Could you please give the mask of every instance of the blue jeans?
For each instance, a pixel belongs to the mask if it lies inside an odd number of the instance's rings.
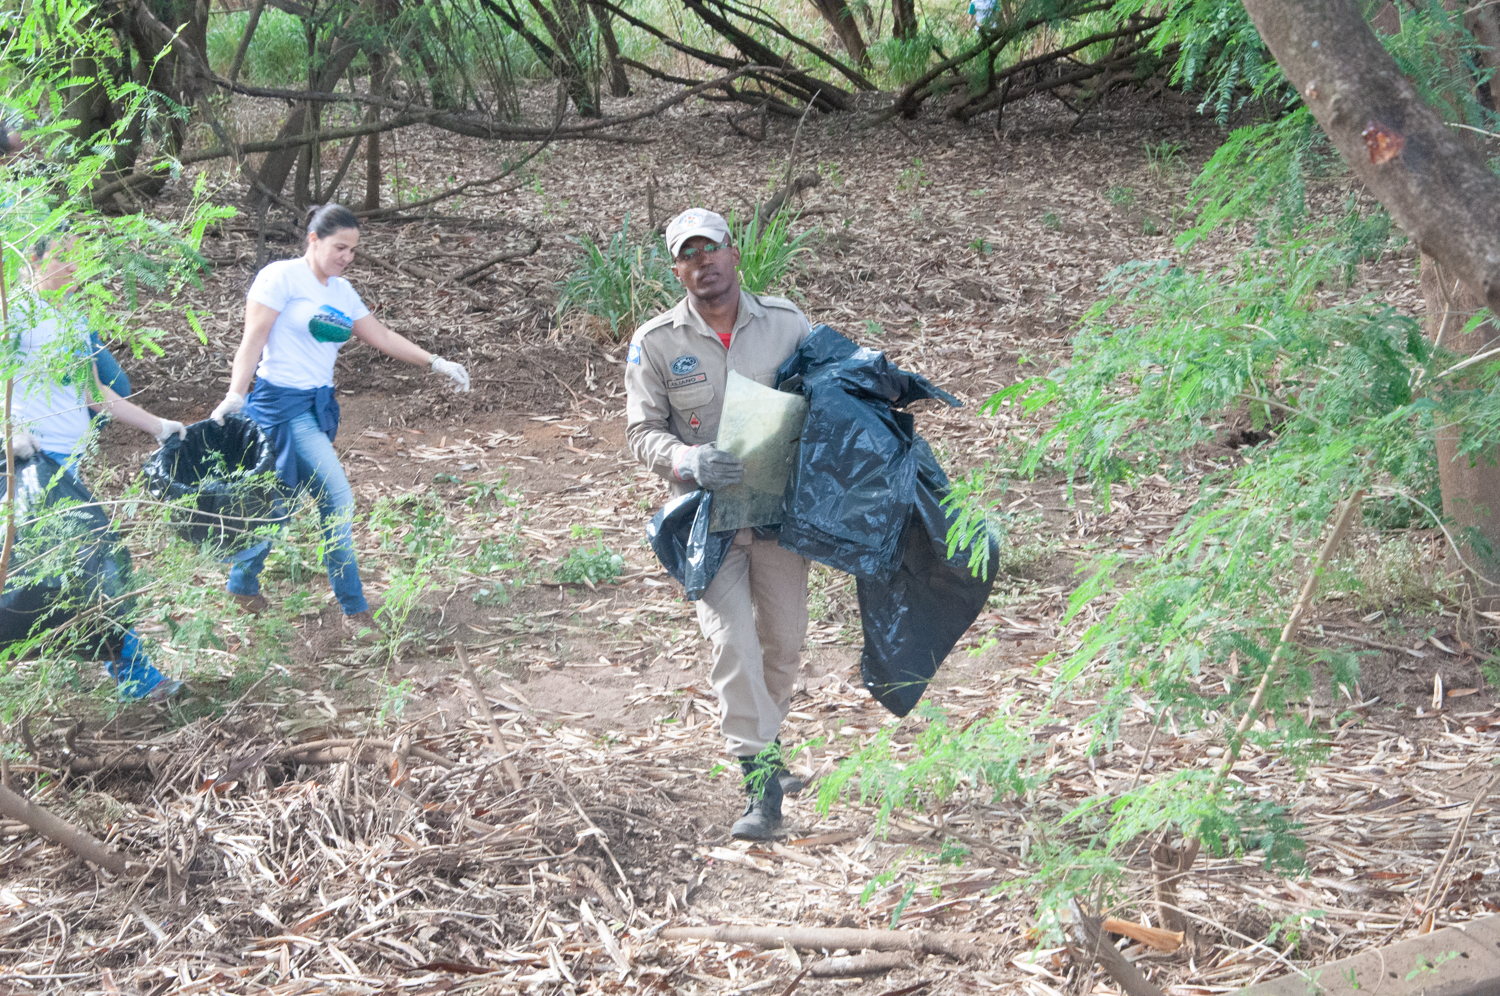
[[[325,562],[332,588],[345,614],[355,614],[368,609],[358,571],[352,533],[352,523],[355,507],[351,489],[330,438],[319,428],[315,414],[307,411],[288,422],[298,463],[298,473],[315,498],[324,528]],[[254,596],[260,593],[259,576],[272,543],[268,538],[232,556],[227,590],[235,595]],[[286,513],[278,509],[278,517]]]
[[[109,663],[108,672],[117,682],[120,698],[128,700],[144,697],[168,679],[151,663],[134,629],[130,628],[125,632],[120,652]],[[76,476],[77,454],[45,453],[61,465],[67,473]]]

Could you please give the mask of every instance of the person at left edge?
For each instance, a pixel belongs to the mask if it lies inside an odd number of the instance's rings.
[[[12,329],[20,328],[15,344],[22,362],[12,414],[23,430],[12,440],[16,458],[27,459],[39,451],[47,454],[75,478],[93,413],[106,414],[153,436],[159,442],[185,435],[183,423],[159,417],[126,400],[100,378],[98,354],[91,333],[77,329],[77,351],[72,356],[93,390],[85,391],[74,374],[59,378],[57,368],[68,349],[67,319],[58,311],[56,298],[70,291],[78,266],[68,258],[75,237],[66,234],[60,238],[39,241],[31,251],[34,295],[16,303],[19,321],[12,320]],[[129,628],[109,665],[109,674],[116,679],[121,699],[163,700],[180,690],[182,682],[164,677],[144,651],[133,628]]]
[[[276,454],[277,477],[287,488],[307,488],[317,501],[325,535],[325,563],[333,590],[343,611],[346,632],[357,639],[369,639],[376,629],[359,577],[352,535],[353,493],[332,444],[340,421],[332,376],[338,352],[352,336],[391,356],[450,377],[460,392],[469,390],[469,375],[463,366],[430,353],[388,328],[372,315],[343,274],[352,262],[360,237],[358,218],[342,205],[329,204],[309,209],[305,253],[299,258],[271,262],[258,273],[247,295],[245,331],[233,361],[228,392],[211,416],[216,422],[241,411],[263,427]],[[234,555],[227,588],[243,610],[257,615],[269,607],[258,582],[271,541],[264,540]]]

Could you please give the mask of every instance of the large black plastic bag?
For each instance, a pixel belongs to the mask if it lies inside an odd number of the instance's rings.
[[[901,566],[889,580],[856,579],[864,639],[861,661],[862,681],[874,697],[896,716],[905,716],[916,705],[943,660],[984,608],[993,582],[992,575],[977,579],[969,569],[969,550],[957,550],[953,558],[947,558],[947,536],[952,520],[940,503],[950,484],[924,440],[918,438],[914,446],[918,462],[917,502],[904,534]],[[992,539],[986,569],[991,573],[999,555]]]
[[[86,487],[44,453],[15,464],[17,539],[0,604],[0,643],[12,644],[65,623],[99,601],[121,599],[130,589],[130,555],[113,529],[109,517]],[[86,630],[107,647],[117,648],[124,631],[114,621],[128,614],[129,604],[123,600],[111,605],[109,612],[91,616]],[[0,462],[0,489],[5,488],[4,465]]]
[[[708,529],[712,508],[712,491],[698,490],[673,499],[659,511],[647,527],[647,537],[659,560],[672,576],[684,585],[688,600],[700,600],[719,570],[736,534],[735,530],[712,532]]]
[[[145,464],[142,471],[149,491],[160,500],[178,503],[191,498],[187,509],[172,514],[174,528],[182,538],[220,550],[229,550],[253,540],[256,529],[282,517],[278,502],[282,494],[275,480],[275,454],[260,427],[250,418],[231,414],[222,426],[210,419],[187,426],[185,439],[170,438]]]
[[[947,558],[947,536],[953,520],[940,505],[950,485],[926,442],[915,433],[913,416],[892,409],[920,399],[939,399],[957,407],[959,401],[921,377],[896,368],[882,353],[860,347],[821,324],[779,371],[778,386],[803,390],[811,402],[796,469],[788,487],[779,543],[786,548],[855,575],[865,642],[861,657],[862,680],[871,694],[895,715],[904,716],[917,704],[942,661],[983,609],[992,585],[992,576],[974,577],[968,566],[968,549]],[[997,562],[992,539],[989,561]]]
[[[917,462],[912,450],[917,437],[911,415],[893,409],[921,399],[938,399],[956,407],[961,403],[922,377],[896,368],[881,352],[859,347],[826,325],[819,325],[778,371],[778,387],[797,386],[810,400],[810,413],[802,435],[798,460],[786,492],[780,543],[808,557],[861,578],[888,578],[901,566],[901,535],[917,497]]]

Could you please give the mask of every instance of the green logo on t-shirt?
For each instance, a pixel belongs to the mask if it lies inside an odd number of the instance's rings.
[[[347,315],[325,304],[309,320],[308,331],[316,341],[328,343],[340,343],[348,341],[352,334],[352,320]]]

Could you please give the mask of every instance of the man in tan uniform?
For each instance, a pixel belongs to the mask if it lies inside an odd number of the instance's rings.
[[[811,332],[806,317],[787,299],[750,294],[741,288],[737,270],[740,255],[720,214],[692,208],[672,220],[665,232],[675,274],[687,292],[684,300],[635,331],[625,366],[628,445],[639,460],[669,482],[673,495],[738,483],[744,472],[738,458],[715,448],[728,370],[772,387],[777,369]],[[807,628],[808,560],[779,546],[775,529],[740,529],[717,575],[696,606],[700,627],[713,646],[711,681],[720,701],[721,727],[729,752],[740,759],[750,800],[732,832],[739,839],[769,840],[780,826],[783,790],[800,789],[780,761],[777,736],[788,710]]]

